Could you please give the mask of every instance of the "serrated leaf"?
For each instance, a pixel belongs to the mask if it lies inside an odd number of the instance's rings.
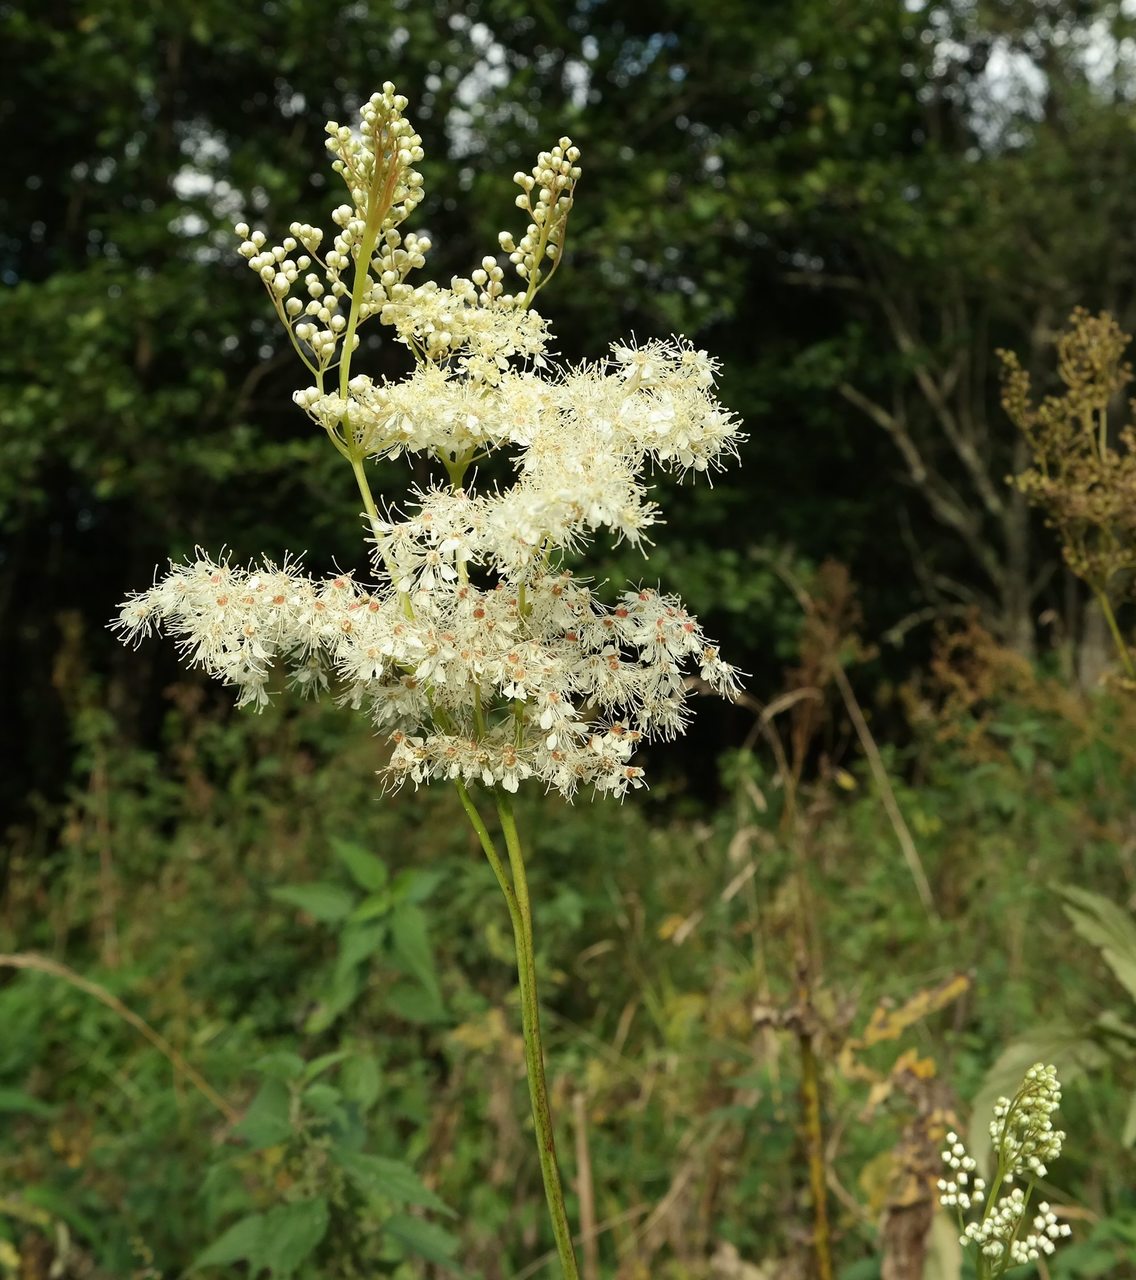
[[[340,1073],[340,1087],[345,1098],[354,1103],[365,1113],[378,1099],[381,1087],[381,1077],[377,1063],[370,1055],[357,1054],[349,1058]]]
[[[409,1252],[413,1255],[454,1270],[458,1269],[454,1257],[458,1242],[454,1236],[432,1223],[406,1215],[397,1215],[384,1222],[383,1232],[395,1239]]]
[[[221,1266],[240,1261],[250,1260],[258,1255],[264,1231],[264,1214],[253,1214],[240,1220],[228,1229],[192,1262],[189,1269],[193,1271],[209,1266]]]
[[[296,907],[318,921],[325,923],[335,923],[346,918],[354,907],[356,897],[343,886],[327,882],[314,882],[305,884],[278,887],[270,891],[270,896],[276,900]]]
[[[266,1268],[275,1276],[285,1277],[293,1275],[323,1238],[327,1231],[329,1221],[328,1202],[323,1196],[314,1199],[277,1206],[264,1215],[262,1249],[253,1261]]]
[[[291,1112],[291,1093],[285,1081],[270,1077],[263,1084],[234,1131],[246,1139],[254,1150],[279,1145],[289,1140],[292,1135]]]
[[[373,893],[385,887],[388,881],[388,871],[384,862],[374,854],[352,842],[340,839],[333,839],[331,843],[337,857],[360,888]]]
[[[1131,996],[1136,1000],[1136,923],[1130,913],[1107,898],[1075,886],[1061,886],[1058,891],[1064,902],[1064,910],[1076,932],[1082,937],[1100,950],[1102,957]]]
[[[452,1216],[453,1212],[442,1200],[424,1185],[410,1166],[396,1160],[337,1147],[332,1152],[333,1157],[359,1191],[365,1194],[381,1196],[400,1206],[412,1205],[430,1208]]]
[[[440,995],[428,933],[426,916],[419,907],[405,902],[393,912],[390,919],[391,933],[394,953],[411,976],[415,977],[430,994],[436,1003],[440,1003]]]

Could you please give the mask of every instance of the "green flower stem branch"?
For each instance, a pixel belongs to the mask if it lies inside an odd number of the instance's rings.
[[[511,878],[485,823],[463,782],[456,782],[459,797],[503,892],[514,931],[527,1076],[533,1117],[537,1135],[539,1160],[557,1249],[565,1280],[578,1280],[579,1275],[556,1157],[554,1131],[548,1096],[540,1022],[531,906],[522,848],[511,799],[499,791],[495,799],[512,874]]]

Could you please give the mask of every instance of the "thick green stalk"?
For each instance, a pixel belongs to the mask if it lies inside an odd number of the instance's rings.
[[[565,1280],[580,1280],[556,1157],[553,1124],[549,1105],[540,1024],[531,907],[521,844],[510,797],[506,793],[497,791],[496,802],[512,871],[512,897],[516,907],[512,915],[517,955],[528,1082],[534,1123],[537,1131],[539,1158],[555,1240]]]

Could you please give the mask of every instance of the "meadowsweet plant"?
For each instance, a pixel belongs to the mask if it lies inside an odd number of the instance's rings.
[[[264,706],[282,669],[291,684],[308,695],[330,694],[368,717],[390,744],[381,772],[386,786],[447,782],[455,787],[503,892],[514,930],[532,1109],[553,1230],[565,1276],[578,1275],[555,1155],[540,1039],[531,906],[512,797],[525,782],[571,798],[581,792],[619,796],[644,785],[643,769],[633,762],[640,742],[683,731],[692,676],[726,697],[736,690],[736,674],[676,597],[647,584],[606,593],[571,567],[599,531],[645,549],[657,515],[643,472],[704,473],[737,452],[739,423],[715,398],[716,362],[684,340],[615,343],[606,359],[568,366],[551,361],[549,326],[532,304],[561,261],[580,155],[567,137],[539,156],[531,172],[515,174],[525,226],[519,237],[508,231],[468,278],[412,283],[430,248],[428,238],[399,230],[422,198],[421,140],[404,114],[407,101],[388,83],[363,106],[357,128],[329,122],[327,147],[349,198],[333,211],[334,237],[301,222],[276,246],[260,231],[238,224],[239,252],[260,279],[310,380],[294,400],[352,468],[361,495],[371,580],[345,573],[316,579],[289,557],[243,567],[200,553],[124,603],[117,625],[128,641],[160,631],[173,636],[186,660],[235,688],[239,705]],[[375,380],[353,367],[366,324],[383,326],[409,353],[405,377]],[[370,461],[416,456],[435,462],[433,482],[377,501],[367,472]],[[512,483],[479,484],[479,465],[495,453],[508,459]]]
[[[1012,1267],[1027,1264],[1054,1252],[1058,1240],[1071,1234],[1068,1224],[1060,1223],[1047,1202],[1041,1200],[1030,1218],[1030,1203],[1036,1183],[1047,1175],[1048,1165],[1059,1157],[1065,1134],[1052,1126],[1052,1114],[1060,1105],[1061,1093],[1055,1067],[1038,1064],[1029,1069],[1015,1097],[997,1099],[989,1129],[996,1166],[989,1189],[957,1134],[948,1132],[942,1157],[947,1171],[938,1182],[941,1204],[957,1213],[963,1246],[975,1246],[978,1280],[996,1280]]]

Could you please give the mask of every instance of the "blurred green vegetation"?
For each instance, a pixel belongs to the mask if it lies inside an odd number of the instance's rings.
[[[1069,1142],[1049,1193],[1076,1228],[1049,1277],[1136,1276],[1131,955],[1125,950],[1135,871],[1133,704],[1095,690],[1106,639],[1046,532],[1003,481],[1026,460],[998,405],[994,348],[1014,348],[1044,390],[1054,333],[1077,302],[1134,325],[1134,15],[1111,0],[733,0],[541,4],[512,0],[136,4],[131,0],[0,1],[0,133],[7,167],[0,195],[0,712],[6,744],[0,948],[68,967],[0,975],[0,1274],[29,1279],[255,1273],[345,1276],[441,1274],[444,1257],[484,1280],[520,1280],[548,1248],[527,1120],[507,918],[453,796],[377,793],[377,743],[344,713],[287,704],[241,718],[159,646],[123,653],[102,628],[122,595],[198,543],[242,557],[304,550],[317,571],[359,545],[350,476],[289,400],[299,372],[233,248],[232,221],[323,223],[331,204],[320,131],[388,77],[398,82],[424,140],[433,273],[469,270],[510,217],[510,174],[563,132],[585,153],[567,265],[545,298],[565,356],[596,355],[610,339],[679,330],[724,360],[723,397],[749,424],[744,465],[707,487],[672,488],[649,573],[683,594],[749,678],[749,705],[700,703],[692,735],[653,754],[651,795],[620,807],[525,801],[560,1143],[576,1221],[599,1229],[587,1280],[804,1280],[812,1225],[799,1112],[801,1044],[820,1061],[834,1251],[840,1280],[904,1280],[903,1249],[930,1224],[929,1178],[941,1128],[1035,1050],[1062,1071]],[[933,1227],[929,1278],[959,1275],[948,1232]],[[644,575],[639,558],[612,551],[598,569],[617,583]],[[806,621],[783,578],[790,569],[822,604]],[[370,371],[400,368],[398,349],[370,338]],[[853,641],[848,588],[827,558],[848,565],[863,614]],[[911,848],[934,905],[920,902]],[[142,1016],[166,1052],[122,1016]]]

